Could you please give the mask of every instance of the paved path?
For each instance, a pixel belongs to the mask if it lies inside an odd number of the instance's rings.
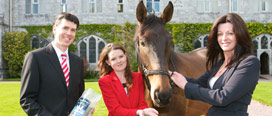
[[[249,116],[272,116],[272,107],[261,103],[257,101],[253,100],[252,99],[250,106],[249,104],[248,110]],[[260,82],[272,82],[272,76],[270,75],[261,75],[259,81]]]
[[[249,104],[248,110],[249,116],[272,116],[272,107],[261,103],[257,101],[253,100],[252,99],[250,106]]]

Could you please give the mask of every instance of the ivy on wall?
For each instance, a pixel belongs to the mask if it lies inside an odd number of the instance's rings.
[[[128,40],[126,35],[131,35],[128,37],[132,38],[134,34],[136,26],[135,24],[131,24],[127,22],[123,25],[109,24],[84,24],[79,26],[76,36],[75,41],[77,41],[79,37],[86,36],[92,34],[93,34],[105,39],[108,42],[114,42],[119,43],[120,41],[124,41]],[[212,23],[182,23],[178,24],[167,24],[166,27],[173,37],[173,41],[180,52],[188,52],[194,49],[193,43],[195,39],[202,35],[207,34],[208,34],[212,26]],[[265,23],[267,24],[259,23],[248,23],[246,24],[252,37],[265,33],[272,34],[272,23]],[[53,38],[52,32],[52,28],[51,24],[46,26],[22,26],[22,28],[25,28],[30,35],[36,34],[41,36],[45,38],[52,36]],[[72,46],[73,51],[75,51],[76,47]],[[126,30],[126,28],[130,28],[130,30]],[[125,43],[127,42],[122,42]]]
[[[16,58],[18,64],[12,63],[8,67],[10,75],[15,76],[19,76],[19,73],[21,69],[25,53],[31,50],[30,45],[30,39],[29,35],[39,35],[44,38],[53,37],[52,30],[52,25],[47,25],[43,26],[21,26],[26,29],[28,33],[23,33],[19,34],[14,32],[12,33],[6,33],[4,38],[9,38],[4,40],[3,41],[3,57],[7,60]],[[135,31],[136,25],[127,22],[123,25],[109,24],[84,24],[79,26],[76,36],[75,41],[83,37],[91,34],[96,35],[106,40],[108,43],[113,42],[121,44],[127,49],[129,56],[130,61],[134,70],[137,68],[137,63],[135,59],[134,47],[133,38]],[[173,37],[173,41],[180,52],[188,52],[194,49],[193,43],[195,39],[204,34],[208,34],[212,26],[212,23],[195,23],[197,24],[189,23],[183,23],[179,24],[167,24],[166,26],[167,30],[171,33]],[[251,37],[254,37],[261,34],[272,34],[272,23],[265,23],[267,24],[259,23],[246,23],[247,26],[250,33]],[[76,51],[76,45],[71,45],[68,50]],[[19,54],[19,56],[6,56],[9,54]],[[13,50],[18,48],[24,52],[20,52],[15,51]],[[17,38],[13,40],[11,37]],[[12,46],[10,42],[12,39]],[[13,51],[6,51],[10,49]],[[17,72],[18,74],[14,74]],[[24,46],[21,45],[24,44]]]

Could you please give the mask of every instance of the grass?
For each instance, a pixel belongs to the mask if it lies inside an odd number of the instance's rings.
[[[27,116],[20,106],[19,100],[20,88],[21,84],[19,83],[0,83],[0,92],[1,90],[0,99],[0,116]],[[103,98],[101,98],[99,102],[97,104],[93,116],[107,116],[108,114],[108,112],[103,100]],[[91,88],[95,91],[101,94],[101,92],[99,88],[98,83],[86,83],[85,86],[86,90],[87,88]]]
[[[20,83],[0,83],[0,92],[1,90],[0,99],[0,116],[27,116],[23,110],[21,108],[19,103]],[[253,99],[261,102],[268,105],[272,106],[272,82],[259,82],[259,83],[256,88],[253,95]],[[106,108],[103,100],[101,97],[101,100],[97,103],[94,114],[93,116],[107,116],[108,114],[107,108]],[[95,91],[101,94],[101,92],[99,88],[98,83],[86,83],[85,85],[86,87],[84,88],[91,88]]]
[[[22,79],[20,78],[7,78],[3,79],[3,81],[20,81]],[[91,78],[89,79],[84,79],[85,82],[98,82],[99,78]]]
[[[270,106],[272,106],[272,82],[259,82],[259,84],[257,85],[255,90],[253,94],[253,99],[262,103],[266,104]]]

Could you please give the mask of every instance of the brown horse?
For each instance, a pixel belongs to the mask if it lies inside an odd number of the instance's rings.
[[[186,76],[195,78],[198,77],[206,71],[205,65],[206,59],[206,49],[198,49],[188,53],[181,54],[174,52],[171,48],[171,44],[173,43],[171,34],[167,31],[165,26],[167,22],[171,20],[173,13],[173,5],[170,1],[163,13],[159,18],[153,14],[147,15],[147,11],[142,1],[137,5],[137,11],[136,15],[138,22],[138,27],[135,34],[134,40],[137,51],[139,68],[140,72],[144,73],[145,83],[145,98],[147,102],[149,107],[153,107],[157,109],[161,116],[198,116],[206,113],[210,105],[199,101],[189,100],[185,98],[184,90],[174,86],[170,77],[169,70],[174,71],[181,73]]]

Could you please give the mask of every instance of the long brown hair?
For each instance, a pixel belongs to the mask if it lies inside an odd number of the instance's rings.
[[[219,23],[220,24],[226,23],[230,23],[233,25],[233,29],[236,39],[237,43],[234,49],[234,52],[232,56],[231,57],[230,62],[225,66],[230,68],[240,60],[244,58],[249,55],[253,54],[253,44],[249,33],[245,23],[241,17],[237,14],[233,13],[229,13],[227,14],[222,16],[217,19],[214,23],[211,29],[210,34],[208,39],[208,43],[207,48],[208,49],[207,56],[208,58],[206,64],[207,70],[209,66],[210,67],[212,68],[217,65],[219,59],[225,60],[223,51],[219,45],[218,40],[217,42],[218,35],[217,37]]]
[[[126,83],[129,88],[131,87],[133,83],[132,80],[132,75],[129,61],[127,56],[126,51],[123,46],[120,45],[116,43],[110,43],[105,46],[100,54],[100,59],[99,57],[98,65],[96,66],[100,67],[100,76],[103,77],[106,75],[110,74],[113,70],[111,66],[110,66],[105,62],[109,59],[108,55],[112,50],[116,50],[118,49],[122,50],[125,55],[127,58],[127,65],[125,69],[125,73]]]

